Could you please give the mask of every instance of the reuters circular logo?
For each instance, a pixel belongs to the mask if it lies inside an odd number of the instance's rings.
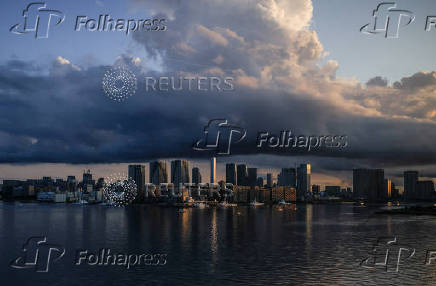
[[[103,189],[104,195],[109,204],[115,206],[125,206],[131,204],[135,199],[137,195],[137,186],[134,180],[125,175],[126,174],[118,173],[108,176],[105,180],[105,185]]]
[[[137,80],[135,74],[127,68],[122,66],[118,66],[112,68],[105,73],[102,81],[102,85],[105,95],[111,99],[116,101],[121,102],[127,99],[135,94],[137,89]]]

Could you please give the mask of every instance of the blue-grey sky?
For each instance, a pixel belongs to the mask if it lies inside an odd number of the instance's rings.
[[[1,12],[0,97],[0,177],[34,177],[47,175],[48,166],[53,166],[53,173],[67,175],[76,164],[96,166],[103,177],[110,170],[129,162],[146,162],[153,159],[189,158],[201,165],[213,154],[192,151],[192,142],[201,137],[203,128],[210,119],[223,118],[250,131],[245,142],[233,149],[235,157],[218,159],[222,163],[234,160],[245,161],[266,171],[310,161],[318,178],[343,184],[350,181],[350,170],[355,167],[385,167],[388,175],[398,179],[403,169],[418,169],[429,177],[435,177],[434,166],[436,151],[433,143],[436,139],[436,74],[432,55],[436,30],[424,32],[426,16],[436,14],[436,2],[430,0],[412,1],[396,1],[398,9],[412,11],[417,18],[413,23],[401,28],[399,39],[387,39],[380,35],[368,35],[359,32],[360,28],[372,20],[372,12],[380,2],[376,1],[304,0],[204,0],[46,1],[48,8],[62,11],[66,18],[62,24],[50,28],[48,39],[35,39],[32,34],[17,35],[8,31],[11,26],[23,22],[22,11],[29,2],[7,0]],[[230,93],[210,92],[147,92],[139,85],[135,96],[122,103],[111,101],[102,92],[102,77],[114,63],[126,66],[140,79],[150,76],[176,76],[185,75],[229,77],[234,78],[235,90]],[[350,144],[347,150],[329,152],[307,153],[270,150],[261,156],[254,146],[257,132],[263,130],[278,132],[288,130],[304,135],[347,134]],[[100,14],[108,14],[114,19],[166,18],[167,30],[162,32],[136,31],[127,36],[122,32],[74,31],[76,16],[86,16],[97,19]],[[44,168],[33,168],[31,164],[44,164]],[[24,170],[19,176],[16,170]]]
[[[146,11],[136,12],[129,8],[129,1],[91,1],[87,0],[69,1],[46,1],[47,7],[62,11],[65,15],[65,20],[61,25],[50,27],[49,38],[36,40],[30,35],[18,36],[9,32],[9,28],[14,24],[22,22],[21,12],[30,1],[20,1],[7,1],[7,9],[2,9],[0,21],[1,28],[2,52],[0,56],[0,61],[6,61],[12,58],[34,62],[47,67],[51,61],[58,56],[66,58],[79,65],[112,64],[117,56],[130,50],[134,53],[145,55],[142,51],[132,43],[132,38],[121,32],[98,32],[74,31],[77,16],[85,16],[98,19],[99,14],[108,14],[114,19],[149,18],[150,14]]]
[[[330,55],[326,58],[335,60],[339,62],[338,76],[345,77],[354,77],[360,81],[365,82],[376,75],[386,77],[392,82],[421,70],[432,71],[435,63],[431,60],[434,46],[436,46],[436,30],[428,32],[424,31],[426,17],[430,15],[436,15],[436,3],[431,0],[412,1],[408,0],[395,1],[398,8],[413,11],[417,19],[410,25],[401,29],[400,39],[386,39],[381,36],[373,37],[359,33],[359,28],[370,21],[372,11],[382,1],[371,1],[313,0],[313,6],[314,10],[311,28],[316,31],[324,48]],[[51,29],[49,39],[35,41],[30,35],[19,37],[9,32],[9,28],[14,24],[22,21],[21,12],[30,1],[13,1],[7,0],[7,9],[2,9],[0,21],[2,45],[0,57],[0,61],[6,61],[12,58],[35,62],[42,65],[47,65],[54,57],[61,56],[79,65],[100,64],[111,64],[118,55],[128,52],[133,56],[146,57],[144,50],[132,41],[131,37],[119,32],[102,33],[98,32],[74,32],[73,29],[77,15],[85,15],[96,18],[101,14],[109,14],[114,18],[146,18],[150,16],[150,12],[145,9],[134,9],[129,1],[110,1],[106,0],[96,1],[79,0],[74,2],[68,1],[46,1],[48,7],[63,11],[66,16],[64,23]]]
[[[321,42],[330,54],[329,58],[339,62],[338,75],[344,77],[355,77],[364,83],[375,75],[386,77],[392,82],[421,70],[433,71],[435,66],[434,55],[434,48],[436,44],[436,29],[425,31],[426,17],[436,15],[436,2],[431,0],[418,0],[381,1],[367,0],[363,1],[353,0],[349,1],[339,0],[314,0],[314,14],[312,27],[317,31]],[[380,35],[370,36],[359,33],[359,29],[365,24],[370,22],[373,10],[382,2],[396,2],[398,9],[413,11],[416,17],[415,22],[402,28],[398,39],[387,39]]]

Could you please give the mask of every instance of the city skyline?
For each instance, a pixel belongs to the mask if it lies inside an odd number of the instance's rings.
[[[436,198],[435,185],[433,181],[423,179],[417,170],[407,170],[403,172],[403,191],[389,178],[385,176],[383,169],[353,169],[353,178],[352,187],[343,187],[335,185],[327,185],[322,188],[317,184],[311,184],[311,163],[301,164],[295,168],[282,168],[275,183],[271,173],[266,174],[266,185],[263,176],[257,176],[257,168],[244,164],[226,163],[226,180],[216,182],[214,176],[210,177],[210,182],[202,182],[200,168],[192,167],[192,182],[189,177],[189,168],[190,162],[186,160],[173,160],[171,164],[171,183],[169,182],[166,170],[167,162],[163,161],[154,161],[149,163],[150,170],[148,183],[146,177],[145,165],[128,165],[128,176],[118,173],[109,178],[96,178],[89,169],[83,171],[81,182],[73,175],[59,179],[46,176],[39,178],[28,178],[24,180],[4,180],[1,191],[1,196],[8,200],[19,199],[30,199],[36,196],[38,201],[70,202],[78,201],[82,202],[84,197],[92,203],[103,202],[104,186],[113,186],[114,181],[134,182],[135,193],[132,198],[136,203],[156,202],[156,198],[170,201],[177,199],[185,203],[192,204],[192,196],[195,200],[216,199],[225,200],[230,197],[231,202],[245,203],[258,200],[277,203],[281,197],[286,195],[287,199],[292,201],[343,200],[365,201],[369,203],[378,203],[395,200],[410,201],[430,201]],[[211,175],[215,167],[216,158],[211,159]]]
[[[34,176],[44,171],[31,169],[51,169],[66,175],[76,164],[98,170],[104,175],[116,164],[139,163],[158,159],[189,158],[203,164],[203,159],[212,153],[192,151],[192,144],[201,137],[207,122],[214,118],[224,118],[248,131],[244,142],[231,149],[236,162],[246,162],[255,166],[263,173],[286,166],[288,161],[310,162],[317,171],[312,175],[322,184],[350,184],[352,168],[383,168],[395,182],[400,181],[402,169],[415,169],[432,179],[436,177],[436,152],[433,145],[436,113],[432,96],[436,81],[430,60],[434,37],[418,23],[402,28],[401,37],[393,40],[362,34],[359,29],[372,20],[372,12],[377,6],[377,2],[351,3],[296,0],[293,5],[279,0],[275,6],[250,0],[253,10],[234,1],[223,9],[219,1],[209,1],[204,6],[205,15],[196,13],[196,1],[188,1],[183,5],[164,1],[159,4],[133,0],[125,3],[106,1],[103,6],[92,3],[85,8],[67,3],[50,3],[50,8],[61,10],[68,15],[64,23],[52,29],[49,38],[40,40],[3,31],[5,51],[0,58],[1,96],[6,107],[2,115],[5,120],[0,122],[0,178],[17,178],[21,173]],[[149,77],[167,77],[185,74],[229,76],[233,78],[235,89],[230,93],[200,92],[193,95],[189,90],[145,93],[140,86],[135,96],[121,105],[109,101],[101,92],[102,76],[114,65],[126,65],[138,79]],[[167,34],[118,33],[74,31],[74,15],[94,16],[111,12],[111,18],[136,18],[159,13],[168,16]],[[255,145],[257,133],[279,134],[283,130],[289,130],[296,135],[344,134],[349,139],[347,149],[306,152],[276,148],[261,152]],[[411,10],[421,22],[432,8],[432,1],[422,1],[418,5],[409,1],[398,1],[398,7]],[[0,20],[8,28],[23,20],[24,1],[11,3],[12,11]],[[353,39],[346,48],[340,44],[345,35]],[[243,26],[233,19],[248,18]],[[342,11],[346,17],[329,17]],[[223,168],[217,170],[217,176],[222,179]],[[218,14],[212,19],[205,17],[207,13]],[[336,33],[328,27],[340,28],[341,33]],[[77,45],[74,49],[68,44],[72,39]],[[384,68],[377,70],[371,68],[379,64]],[[282,11],[289,16],[283,17],[275,9]],[[369,55],[356,58],[356,53]],[[30,45],[36,49],[22,49]]]
[[[0,269],[5,285],[90,284],[155,285],[376,285],[431,284],[434,279],[436,214],[436,70],[433,60],[436,43],[436,0],[355,1],[333,0],[106,0],[49,1],[5,0],[0,19],[0,182]]]
[[[217,163],[215,156],[202,164],[197,163],[191,164],[193,162],[185,159],[163,160],[155,160],[150,162],[130,164],[126,163],[126,171],[120,170],[121,166],[117,165],[117,171],[113,172],[109,175],[116,173],[126,173],[130,178],[135,178],[143,173],[143,180],[145,184],[152,184],[159,185],[152,177],[151,166],[159,167],[165,171],[160,183],[172,183],[171,180],[175,181],[172,168],[167,167],[178,163],[185,164],[188,178],[178,183],[194,183],[193,178],[198,175],[201,183],[210,183],[210,179],[205,181],[205,174],[212,174],[210,167],[215,164],[216,168],[224,171],[217,178],[214,184],[222,181],[228,183],[228,172],[232,173],[232,169],[227,167],[234,165],[235,179],[238,183],[238,176],[242,185],[250,186],[259,185],[259,181],[249,179],[249,171],[254,169],[257,180],[262,179],[263,185],[268,186],[268,179],[271,175],[271,183],[278,186],[291,186],[296,188],[297,192],[302,193],[297,181],[305,179],[299,175],[300,169],[307,164],[296,164],[278,169],[266,169],[262,172],[258,172],[259,169],[255,166],[242,163],[227,162]],[[340,184],[333,182],[320,183],[318,180],[313,180],[311,163],[308,163],[309,174],[308,179],[309,185],[305,187],[307,192],[312,192],[312,187],[321,187],[321,192],[327,187],[353,188],[356,180],[355,174],[356,170],[364,170],[369,172],[379,170],[383,171],[382,176],[384,179],[380,188],[385,189],[386,184],[389,184],[389,194],[391,191],[391,183],[401,194],[405,193],[407,198],[407,188],[412,189],[416,183],[426,189],[432,189],[427,183],[434,184],[434,180],[430,179],[419,171],[415,170],[403,170],[403,173],[396,179],[397,183],[393,182],[392,177],[385,175],[383,169],[368,168],[360,169],[353,169],[349,171],[351,173],[352,179],[349,184],[346,183]],[[41,176],[13,178],[3,178],[3,180],[17,180],[40,179],[46,177],[62,180],[66,178],[84,176],[90,169],[83,169],[83,174],[77,167],[75,172],[59,176],[55,176],[45,173]],[[416,179],[406,187],[405,177],[411,172]],[[243,176],[238,175],[238,166],[246,168]],[[95,173],[96,177],[103,178],[108,177]],[[176,167],[175,176],[181,175]],[[375,193],[379,192],[376,188]],[[138,186],[141,188],[142,184]]]
[[[174,160],[182,160],[187,158],[175,158],[169,159],[165,158],[141,162],[136,161],[129,163],[99,164],[55,164],[45,163],[24,165],[22,164],[11,165],[7,170],[3,169],[0,163],[0,181],[6,179],[20,179],[44,177],[48,174],[56,178],[62,178],[70,175],[81,176],[81,170],[89,169],[93,170],[101,177],[106,177],[114,173],[122,172],[126,172],[128,165],[145,164],[146,168],[146,178],[149,179],[149,162],[164,161],[168,163]],[[352,186],[353,169],[337,171],[342,175],[339,176],[333,171],[324,172],[311,162],[312,167],[316,170],[312,174],[315,183],[322,186],[333,185],[339,185],[343,187]],[[433,174],[418,166],[412,166],[409,168],[404,168],[398,167],[393,170],[385,169],[386,174],[402,191],[403,185],[403,172],[406,170],[415,170],[419,172],[421,177],[436,183],[436,174]],[[286,160],[280,160],[280,165],[276,167],[262,167],[251,161],[252,166],[256,167],[266,182],[268,172],[273,173],[275,183],[283,168],[291,168],[307,161],[289,158]],[[226,163],[244,164],[245,163],[239,155],[235,161],[228,157],[217,157],[217,167],[216,176],[218,181],[226,179]],[[192,176],[192,167],[200,167],[203,182],[206,178],[209,182],[210,166],[210,159],[199,160],[197,159],[187,159],[191,164],[190,176]],[[170,164],[167,168],[169,182],[170,180]],[[367,166],[366,168],[370,169],[377,168],[377,166]]]

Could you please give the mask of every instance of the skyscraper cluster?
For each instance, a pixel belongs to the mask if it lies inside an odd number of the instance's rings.
[[[311,164],[302,164],[297,168],[283,168],[278,175],[277,182],[277,186],[292,187],[297,188],[297,196],[300,198],[305,197],[311,193]],[[258,177],[257,168],[248,168],[246,164],[227,163],[226,166],[226,183],[229,183],[240,186],[247,186],[251,187],[256,186],[264,186],[264,178]],[[267,178],[266,186],[270,188],[273,187],[273,181],[272,174],[268,173]]]
[[[362,199],[370,201],[383,201],[387,199],[387,192],[384,187],[384,169],[367,169],[361,168],[359,169],[353,169],[353,192],[354,198],[358,199]]]
[[[362,199],[374,202],[378,202],[385,201],[389,199],[395,199],[399,197],[399,192],[396,188],[394,183],[389,179],[385,179],[384,173],[384,169],[353,169],[353,195],[355,199]],[[403,197],[407,200],[429,200],[434,199],[436,196],[433,180],[419,180],[419,175],[418,171],[406,171],[403,173],[404,187]]]
[[[311,186],[311,164],[300,164],[300,166],[296,168],[282,168],[281,172],[278,174],[277,183],[280,186],[297,187],[297,198],[301,199],[306,197],[312,193]]]
[[[435,196],[435,191],[434,184],[432,180],[419,180],[419,175],[418,171],[406,171],[403,173],[404,183],[404,195],[405,199],[412,200],[420,200],[433,199]]]

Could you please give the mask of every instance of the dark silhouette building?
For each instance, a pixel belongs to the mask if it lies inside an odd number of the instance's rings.
[[[192,168],[192,183],[194,184],[198,184],[202,183],[202,179],[200,171],[200,169],[196,167]]]
[[[242,186],[247,186],[248,184],[248,179],[247,166],[244,164],[240,164],[242,165],[237,165],[237,185]]]
[[[136,182],[137,188],[138,195],[137,195],[135,200],[137,201],[141,201],[144,199],[144,195],[145,175],[145,166],[143,165],[129,165],[128,168],[128,176]]]
[[[404,198],[407,199],[417,199],[416,188],[418,180],[418,171],[405,171],[403,175],[404,175]]]
[[[150,162],[149,175],[149,182],[155,185],[159,185],[164,183],[168,183],[168,179],[167,162],[163,161],[152,161],[154,162]]]
[[[236,165],[233,163],[228,163],[230,164],[226,164],[226,183],[230,183],[234,185],[238,184],[237,183],[237,179],[236,181],[237,176],[236,169]]]
[[[384,173],[384,169],[353,169],[353,194],[355,199],[362,199],[367,200],[372,202],[381,201],[385,201],[387,198],[387,194],[385,190]]]

